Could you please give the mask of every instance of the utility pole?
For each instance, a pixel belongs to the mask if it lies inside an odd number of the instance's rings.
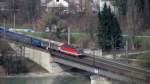
[[[127,57],[128,51],[128,43],[126,39],[125,50],[125,54]]]
[[[94,48],[92,51],[93,53],[93,57],[94,55],[93,60],[93,66],[95,66],[95,59],[96,53]]]
[[[126,39],[125,48],[125,55],[126,57],[124,58],[128,59],[128,41]]]
[[[3,24],[5,28],[6,26],[6,18],[4,16]]]
[[[68,46],[70,43],[70,36],[71,38],[70,33],[70,27],[68,27]]]
[[[13,25],[13,28],[17,27],[16,26],[16,16],[14,11],[13,21],[14,19],[13,23],[14,21]]]
[[[13,28],[17,27],[16,26],[16,11],[17,11],[15,7],[15,0],[13,0],[13,4],[12,2],[13,6]]]
[[[5,16],[3,21],[4,29],[4,40],[6,36],[6,19]]]

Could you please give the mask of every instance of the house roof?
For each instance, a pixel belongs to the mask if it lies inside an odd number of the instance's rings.
[[[58,0],[54,0],[50,1],[47,5],[47,7],[69,7],[69,3],[66,1],[64,0],[60,0],[56,1]]]

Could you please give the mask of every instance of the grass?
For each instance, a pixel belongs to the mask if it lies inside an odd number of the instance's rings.
[[[27,32],[23,34],[34,36],[37,37],[41,37],[42,39],[43,35],[42,34],[44,33],[41,32]]]
[[[20,29],[32,28],[32,26],[27,24],[19,25],[17,24],[16,23],[15,28]],[[13,28],[15,26],[13,24],[6,24],[5,26],[11,28]],[[5,25],[2,23],[0,23],[1,26],[3,26]]]
[[[75,38],[76,39],[77,39],[83,36],[89,36],[89,34],[88,33],[80,32],[74,32],[70,34]],[[31,35],[38,37],[42,37],[43,32],[28,32],[24,34]],[[135,40],[141,41],[145,41],[150,42],[150,38],[144,37],[135,37]],[[129,36],[124,36],[123,35],[124,39],[129,40],[130,39]],[[50,34],[51,36],[51,33]],[[47,35],[47,34],[46,33],[46,35]]]
[[[133,55],[129,55],[128,58],[133,61],[137,63],[139,65],[144,68],[150,69],[150,52],[146,53]]]
[[[29,28],[33,28],[31,26],[25,25],[16,25],[16,28],[19,29],[26,28],[24,29]]]
[[[89,35],[87,33],[75,32],[76,33],[71,33],[71,36],[76,40],[80,38],[81,37]]]
[[[145,53],[133,55],[129,55],[128,58],[131,59],[135,59],[148,61],[150,62],[150,52],[146,53]]]

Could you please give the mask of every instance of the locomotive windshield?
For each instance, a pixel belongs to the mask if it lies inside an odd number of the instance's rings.
[[[83,49],[78,47],[77,50],[78,52],[83,53]]]

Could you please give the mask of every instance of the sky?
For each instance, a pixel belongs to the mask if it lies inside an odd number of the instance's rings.
[[[45,3],[47,1],[45,0],[41,0],[42,3]]]
[[[95,3],[96,4],[100,6],[100,10],[102,10],[104,6],[105,3],[109,6],[111,7],[112,11],[114,11],[114,6],[112,6],[110,2],[106,0],[107,1],[101,0],[93,0]]]

